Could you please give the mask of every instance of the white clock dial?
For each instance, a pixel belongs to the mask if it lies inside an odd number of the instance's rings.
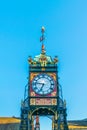
[[[41,74],[37,75],[34,79],[32,83],[32,89],[38,94],[44,95],[45,93],[45,95],[50,93],[54,90],[55,84],[55,83],[54,79],[50,76],[46,74]]]

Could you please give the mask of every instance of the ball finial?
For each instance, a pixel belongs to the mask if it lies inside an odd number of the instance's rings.
[[[45,31],[45,27],[43,25],[41,29],[42,33],[46,32]]]

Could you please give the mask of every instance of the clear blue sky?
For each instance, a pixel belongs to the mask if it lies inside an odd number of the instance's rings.
[[[19,0],[12,1],[8,0],[8,1],[5,0],[0,2],[0,116],[20,116],[20,103],[23,98],[24,94],[24,87],[27,83],[28,71],[28,64],[27,59],[29,55],[34,56],[40,54],[41,44],[39,41],[39,38],[41,34],[40,29],[44,25],[46,29],[46,34],[45,32],[46,37],[45,46],[46,46],[47,54],[53,56],[58,55],[59,59],[59,75],[60,79],[59,81],[62,86],[63,92],[63,96],[67,102],[67,107],[68,119],[82,119],[87,118],[87,0],[43,0],[45,1],[37,0],[32,1],[28,0],[23,1]]]

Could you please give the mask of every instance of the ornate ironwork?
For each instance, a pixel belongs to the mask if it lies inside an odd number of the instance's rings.
[[[31,57],[30,56],[28,60],[29,66],[29,72],[28,85],[25,86],[25,90],[24,99],[21,104],[21,117],[20,130],[40,130],[40,127],[39,116],[43,116],[43,115],[47,116],[51,116],[52,118],[52,130],[68,130],[67,120],[66,107],[66,103],[63,99],[62,93],[62,89],[60,85],[59,86],[58,77],[58,69],[57,65],[58,59],[56,56],[53,60],[51,56],[46,55],[46,52],[45,47],[43,42],[45,38],[44,35],[45,29],[46,28],[42,27],[42,35],[40,39],[41,43],[42,41],[41,54],[39,55],[34,57],[34,59]],[[42,95],[37,93],[32,88],[32,83],[35,77],[35,81],[39,74],[46,74],[50,76],[54,81],[52,84],[56,86],[52,88],[54,88],[51,93],[47,92],[49,93],[45,95],[43,93]],[[45,85],[45,83],[39,83],[42,82],[40,78],[38,85],[39,88],[42,88],[39,90],[40,92]],[[34,118],[36,121],[35,128],[34,126]],[[43,82],[45,82],[44,80]],[[50,82],[52,82],[51,80]],[[55,81],[55,84],[54,83]],[[42,85],[44,86],[41,86]]]

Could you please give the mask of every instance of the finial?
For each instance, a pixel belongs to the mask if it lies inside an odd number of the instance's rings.
[[[46,50],[45,52],[45,47],[43,43],[42,46],[41,50],[42,52],[40,53],[45,54]]]
[[[55,56],[54,61],[55,65],[58,61],[58,57],[56,56]]]
[[[66,100],[64,100],[64,106],[66,109]]]
[[[41,31],[43,34],[45,31],[45,30],[44,26],[42,26]]]
[[[32,57],[30,55],[28,61],[31,65],[32,61]]]
[[[42,35],[40,38],[40,43],[41,41],[43,45],[43,42],[45,39],[44,35],[45,29],[43,25],[41,29]]]
[[[42,52],[40,53],[45,54],[46,50],[45,52],[45,47],[43,41],[44,43],[45,37],[44,35],[45,29],[43,25],[41,29],[42,35],[40,38],[40,42],[42,42],[42,46],[41,50]]]

